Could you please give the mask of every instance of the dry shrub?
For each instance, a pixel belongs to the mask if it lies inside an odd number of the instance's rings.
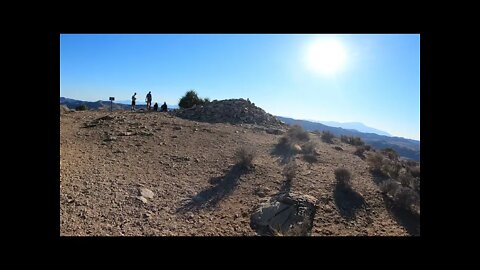
[[[346,187],[351,187],[351,174],[349,170],[344,168],[338,168],[334,171],[336,179],[341,186]]]
[[[284,168],[283,171],[283,175],[286,177],[287,181],[291,181],[295,178],[298,168],[297,164],[296,164],[295,160],[291,160]]]
[[[287,131],[286,135],[291,141],[295,143],[298,142],[305,142],[310,140],[310,137],[308,132],[303,129],[304,128],[298,125],[294,125]]]
[[[326,142],[327,143],[333,143],[333,138],[335,137],[332,133],[328,131],[324,131],[321,136],[322,141]]]
[[[250,146],[242,146],[235,154],[236,159],[238,164],[242,167],[248,169],[253,166],[253,161],[256,156],[256,152],[254,148]]]
[[[409,167],[409,169],[408,169],[411,175],[416,178],[419,177],[420,177],[420,167],[418,166],[414,166],[416,167]]]
[[[302,150],[302,153],[308,155],[308,154],[312,155],[315,154],[316,146],[317,146],[315,142],[311,141],[309,141],[301,146]]]

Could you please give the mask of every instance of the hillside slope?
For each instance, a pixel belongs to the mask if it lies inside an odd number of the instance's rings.
[[[158,236],[253,236],[257,234],[250,226],[250,216],[259,204],[280,191],[285,181],[279,156],[271,154],[281,135],[268,134],[264,127],[248,124],[203,123],[176,117],[167,113],[116,111],[112,113],[99,111],[64,112],[60,117],[60,235],[65,236],[79,235],[112,236],[133,235]],[[291,191],[312,196],[320,201],[312,229],[312,236],[338,235],[343,236],[377,235],[394,236],[418,234],[418,229],[388,209],[365,161],[353,154],[355,147],[337,141],[335,145],[323,143],[316,135],[311,134],[311,140],[316,142],[319,161],[311,164],[297,155],[298,172],[291,186]],[[338,167],[345,167],[353,173],[352,185],[355,190],[363,195],[368,207],[354,210],[354,215],[346,214],[343,204],[337,193],[334,171]],[[253,170],[239,174],[235,169],[233,156],[236,150],[245,145],[253,146],[257,152]],[[139,199],[138,192],[142,187],[154,192],[153,198],[143,201]],[[200,195],[205,197],[205,202],[192,204]],[[335,150],[334,146],[340,146],[344,151]]]
[[[309,131],[313,131],[317,130],[322,131],[329,131],[338,137],[342,135],[359,137],[368,144],[376,149],[393,148],[400,156],[411,159],[416,161],[420,161],[420,142],[414,140],[398,137],[392,137],[380,135],[373,133],[365,133],[354,130],[328,126],[323,124],[304,120],[299,120],[286,117],[282,117],[276,116],[282,121],[288,124],[297,124]]]

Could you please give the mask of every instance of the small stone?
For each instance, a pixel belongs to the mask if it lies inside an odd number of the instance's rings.
[[[146,188],[140,188],[139,191],[140,195],[146,198],[149,198],[150,199],[154,197],[154,193],[150,190]]]
[[[114,136],[110,136],[108,137],[103,141],[116,141],[117,139],[118,138]]]
[[[302,147],[301,149],[300,145],[296,144],[293,145],[293,150],[295,150],[297,152],[301,152],[302,151]]]
[[[136,196],[135,198],[141,201],[146,204],[147,202],[148,204],[148,200],[142,196]]]

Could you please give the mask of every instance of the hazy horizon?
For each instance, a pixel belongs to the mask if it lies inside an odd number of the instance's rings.
[[[358,122],[370,127],[387,132],[394,136],[420,140],[420,34],[378,35],[314,35],[286,34],[216,35],[212,34],[106,35],[62,34],[60,38],[60,96],[87,101],[107,100],[111,96],[120,101],[127,100],[137,91],[137,101],[143,101],[148,91],[152,91],[153,102],[175,104],[189,89],[195,89],[200,97],[215,99],[248,98],[267,112],[275,115],[315,121]]]

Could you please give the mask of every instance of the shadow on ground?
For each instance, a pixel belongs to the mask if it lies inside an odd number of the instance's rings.
[[[176,212],[184,213],[185,212],[208,208],[209,209],[215,208],[221,200],[233,193],[238,184],[239,177],[249,171],[245,169],[238,165],[234,165],[224,176],[211,178],[209,181],[213,186],[204,190],[200,192],[194,196],[184,205],[178,208]]]
[[[348,220],[352,220],[356,219],[356,212],[360,209],[366,209],[367,205],[362,195],[348,187],[346,188],[339,184],[337,184],[334,190],[334,200],[336,205],[339,210],[341,216]]]
[[[405,228],[410,235],[415,236],[420,236],[420,216],[412,213],[402,208],[395,206],[392,201],[387,195],[383,195],[383,200],[384,198],[385,205],[389,212],[398,224]]]
[[[289,182],[289,180],[285,180],[280,188],[279,192],[276,194],[289,194],[291,189],[292,183],[291,179]]]
[[[280,158],[279,161],[281,165],[284,165],[289,163],[294,158],[295,154],[290,148],[288,145],[284,144],[276,144],[272,151],[270,153],[271,155],[276,156]]]
[[[384,182],[385,181],[389,179],[388,177],[376,172],[373,172],[371,173],[374,183],[378,186]]]

